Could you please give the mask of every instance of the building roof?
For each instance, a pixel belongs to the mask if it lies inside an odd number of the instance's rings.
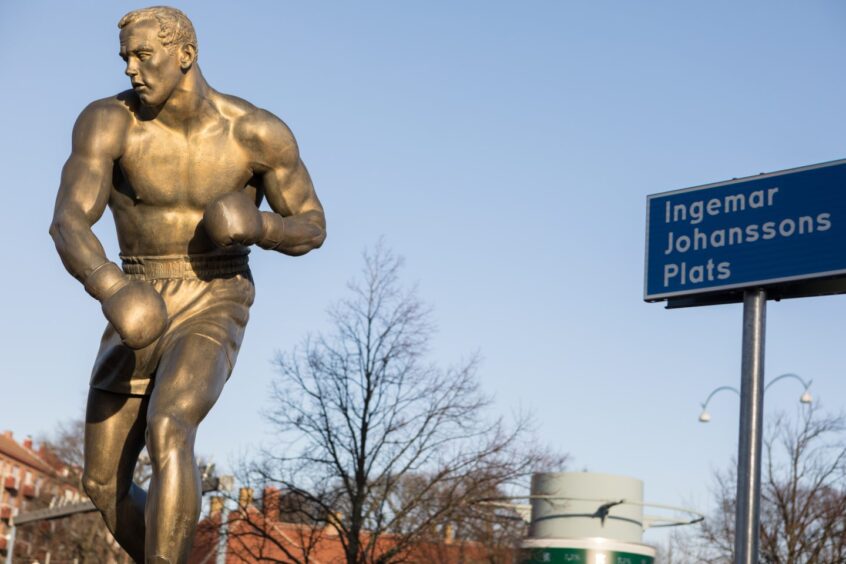
[[[334,564],[345,561],[344,547],[336,532],[331,527],[319,528],[267,518],[253,506],[244,510],[230,512],[228,516],[226,560],[227,564],[241,564],[259,561],[285,562],[308,555],[308,561],[317,564]],[[508,546],[495,548],[473,541],[431,539],[414,543],[402,552],[404,562],[411,564],[433,563],[446,564],[485,564],[493,561],[507,563],[514,562],[514,549]],[[221,514],[217,513],[201,521],[198,530],[189,564],[200,564],[211,561],[218,549],[219,529]],[[376,542],[375,551],[377,555],[385,553],[395,547],[397,536],[385,532]],[[372,537],[369,532],[362,532],[361,541],[367,544]]]
[[[35,451],[20,444],[14,439],[11,432],[0,434],[0,454],[4,455],[21,463],[22,464],[35,469],[45,474],[51,475],[55,474],[54,469],[41,458]]]

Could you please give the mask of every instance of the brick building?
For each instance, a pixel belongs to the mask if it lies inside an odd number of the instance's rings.
[[[0,435],[0,556],[5,556],[10,528],[9,521],[13,516],[33,509],[43,498],[64,499],[70,502],[80,500],[80,493],[72,486],[61,479],[67,476],[69,469],[42,445],[38,450],[34,450],[32,438],[27,438],[18,444],[11,431],[6,431]],[[27,534],[24,532],[16,537],[16,547],[29,551]]]
[[[331,525],[319,528],[302,523],[300,518],[285,509],[285,497],[276,488],[266,488],[257,504],[252,501],[252,491],[244,487],[239,494],[239,508],[224,513],[221,498],[211,499],[209,516],[200,522],[189,564],[210,564],[224,555],[225,564],[247,564],[258,562],[308,561],[317,564],[341,564],[346,561],[341,540]],[[416,543],[403,552],[402,561],[413,564],[514,564],[516,553],[513,546],[490,546],[476,541],[456,539],[452,527],[448,527],[427,540]],[[390,552],[395,548],[397,537],[385,533],[376,541],[375,556]],[[361,539],[366,545],[371,539],[369,532],[363,532]],[[221,530],[225,530],[225,541],[221,542]],[[225,519],[226,525],[221,528],[221,517]]]

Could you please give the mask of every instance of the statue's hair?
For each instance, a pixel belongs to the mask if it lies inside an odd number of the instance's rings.
[[[132,11],[123,16],[118,23],[118,28],[122,29],[127,26],[138,21],[155,19],[160,26],[159,37],[163,46],[172,48],[191,43],[197,49],[197,39],[193,25],[189,18],[180,10],[166,6],[153,6]]]

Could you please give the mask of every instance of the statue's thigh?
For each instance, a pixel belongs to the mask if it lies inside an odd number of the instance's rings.
[[[163,355],[159,364],[147,413],[148,424],[152,425],[158,419],[164,418],[173,419],[185,424],[196,426],[200,423],[217,400],[229,375],[231,369],[225,348],[215,339],[200,333],[195,332],[185,334],[174,340]]]
[[[133,472],[139,455],[144,446],[144,435],[148,397],[119,394],[90,388],[86,412],[84,452],[85,473],[87,478],[102,484],[114,483],[118,491],[128,488],[131,483]]]

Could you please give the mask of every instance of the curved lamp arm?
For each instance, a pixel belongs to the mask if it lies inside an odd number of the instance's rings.
[[[800,398],[800,402],[804,404],[810,404],[813,400],[812,396],[809,391],[809,389],[813,381],[812,379],[806,381],[796,374],[792,373],[785,373],[775,378],[765,385],[764,392],[775,383],[780,380],[788,378],[794,379],[800,382],[804,386],[804,391]]]
[[[799,400],[802,404],[809,404],[813,402],[813,398],[809,390],[813,380],[806,381],[796,374],[792,373],[786,373],[776,377],[766,384],[764,388],[765,393],[772,385],[781,380],[790,378],[798,381],[804,386],[804,391]],[[740,392],[737,388],[730,386],[720,386],[712,391],[701,405],[702,411],[699,416],[699,421],[703,423],[709,422],[711,417],[707,410],[707,406],[712,398],[718,393],[725,390],[730,390],[739,396]]]
[[[699,422],[706,423],[710,421],[711,417],[707,410],[707,406],[713,397],[718,393],[722,391],[726,391],[730,390],[739,396],[741,394],[737,388],[730,386],[720,386],[712,391],[701,405],[703,410],[699,416]]]

